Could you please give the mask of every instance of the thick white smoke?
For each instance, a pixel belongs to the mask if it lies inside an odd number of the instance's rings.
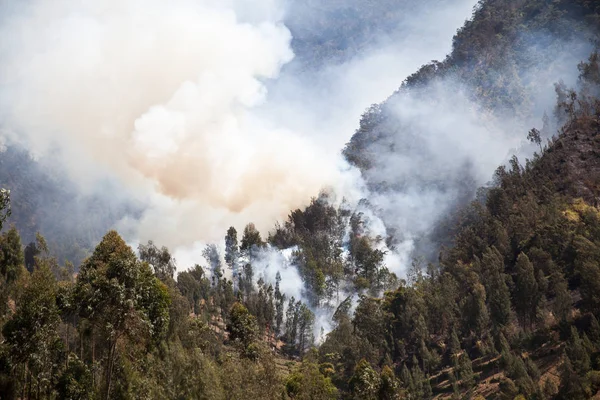
[[[0,115],[4,134],[37,154],[55,153],[54,160],[65,165],[71,176],[87,190],[94,190],[96,178],[115,177],[148,206],[142,217],[123,220],[120,227],[129,238],[152,239],[171,247],[192,246],[194,242],[220,239],[229,225],[240,227],[252,220],[263,233],[291,209],[302,206],[325,185],[346,193],[355,186],[356,173],[350,173],[338,154],[340,146],[350,138],[363,108],[388,96],[408,73],[433,57],[440,57],[449,50],[451,34],[469,14],[472,1],[461,0],[445,7],[452,12],[434,32],[427,28],[439,15],[427,15],[419,26],[408,25],[404,43],[373,43],[366,53],[342,65],[327,67],[311,79],[290,74],[278,80],[281,68],[293,58],[290,33],[283,23],[284,1],[262,0],[256,2],[197,0],[111,0],[100,2],[89,0],[28,0],[18,4],[7,0],[0,2],[0,34],[4,39],[0,47]],[[419,47],[418,40],[435,45]]]
[[[241,7],[237,4],[208,1],[74,1],[63,0],[55,2],[31,1],[4,17],[0,31],[3,41],[0,55],[2,122],[14,133],[10,139],[25,143],[33,152],[42,153],[58,148],[69,171],[79,182],[90,184],[96,177],[109,173],[137,188],[154,209],[134,228],[141,236],[156,237],[171,245],[220,236],[229,219],[242,223],[254,218],[264,228],[277,217],[337,178],[335,160],[320,153],[319,147],[296,132],[273,126],[251,114],[250,110],[265,100],[264,80],[276,78],[282,65],[291,59],[290,34],[273,10],[278,6],[268,1],[261,7]]]
[[[414,7],[399,24],[403,35],[380,38],[342,64],[325,64],[317,71],[304,72],[298,65],[282,70],[293,58],[290,32],[283,23],[288,5],[285,0],[231,1],[199,0],[86,0],[24,1],[0,0],[0,127],[6,138],[64,167],[84,191],[98,191],[98,180],[112,179],[129,188],[129,193],[104,193],[113,197],[133,196],[146,207],[142,215],[124,219],[118,227],[132,243],[153,240],[172,249],[182,270],[202,261],[203,244],[222,240],[227,228],[253,222],[264,233],[291,210],[305,205],[324,187],[332,187],[341,196],[357,199],[363,195],[359,172],[348,167],[338,152],[352,135],[365,108],[388,97],[408,74],[433,58],[441,58],[450,50],[451,36],[470,13],[475,0],[457,0],[420,11]],[[257,275],[272,283],[278,270],[283,274],[282,291],[303,300],[303,284],[287,256],[269,250],[256,264]],[[408,252],[403,251],[400,257],[389,251],[386,261],[391,270],[402,274]],[[319,327],[329,330],[331,307],[315,310]],[[315,29],[308,20],[290,15],[297,26]],[[385,233],[382,224],[370,224],[377,234]]]

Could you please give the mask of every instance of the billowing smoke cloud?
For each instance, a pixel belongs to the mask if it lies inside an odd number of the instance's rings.
[[[363,108],[388,96],[411,70],[432,58],[441,56],[449,50],[452,33],[469,14],[473,1],[461,0],[439,8],[439,14],[423,14],[422,22],[415,26],[416,15],[396,23],[406,26],[403,40],[378,40],[342,64],[328,65],[310,73],[297,72],[303,68],[291,66],[280,78],[281,68],[292,59],[291,34],[285,25],[285,11],[294,8],[278,0],[263,0],[250,4],[242,1],[178,0],[166,2],[160,0],[58,1],[31,0],[18,4],[2,1],[0,33],[4,39],[0,48],[0,112],[4,135],[39,155],[53,154],[52,161],[64,165],[72,178],[88,191],[94,191],[98,179],[108,177],[130,187],[131,195],[147,205],[143,215],[124,219],[119,226],[129,237],[144,240],[151,238],[172,247],[192,246],[193,242],[219,240],[229,225],[242,226],[251,220],[264,232],[291,209],[302,206],[325,185],[351,196],[358,173],[351,172],[338,155],[341,145],[350,138]],[[310,26],[310,22],[294,17],[295,26]],[[437,23],[435,31],[428,28],[443,15],[444,24]]]
[[[335,178],[336,167],[325,165],[329,160],[308,140],[284,128],[275,128],[252,116],[249,110],[265,100],[264,80],[276,78],[281,66],[292,58],[289,32],[277,18],[277,6],[270,1],[253,8],[251,15],[236,3],[179,0],[174,2],[129,0],[104,2],[63,0],[58,2],[30,1],[2,21],[2,36],[11,40],[3,41],[1,60],[3,122],[14,134],[12,140],[24,141],[32,151],[42,153],[58,147],[71,175],[80,182],[90,182],[95,177],[110,173],[151,196],[151,206],[161,208],[169,218],[179,218],[164,236],[171,245],[194,237],[211,237],[214,220],[246,211],[245,219],[256,216],[264,224],[304,199]],[[138,229],[148,235],[159,232],[160,217],[148,217]],[[199,218],[187,219],[196,212],[208,221],[201,223]]]

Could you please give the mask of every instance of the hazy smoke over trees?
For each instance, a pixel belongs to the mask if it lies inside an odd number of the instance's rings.
[[[401,273],[409,258],[412,239],[429,231],[451,203],[471,197],[473,188],[489,180],[492,171],[525,138],[521,128],[541,119],[542,97],[527,90],[542,78],[549,83],[566,75],[560,56],[548,61],[548,53],[561,54],[556,48],[544,50],[540,43],[553,44],[551,36],[533,35],[522,39],[524,52],[535,54],[537,59],[495,66],[496,81],[514,79],[533,104],[527,117],[506,122],[482,96],[474,96],[464,76],[448,76],[415,93],[397,95],[364,115],[356,137],[368,126],[367,145],[360,148],[362,158],[375,155],[373,166],[366,169],[346,152],[346,157],[362,170],[362,175],[341,156],[340,150],[358,126],[360,114],[371,104],[387,98],[410,73],[433,58],[441,59],[450,49],[450,37],[472,11],[472,0],[386,3],[368,12],[356,1],[323,4],[296,1],[224,2],[178,0],[174,2],[128,0],[103,2],[63,0],[51,3],[35,0],[18,4],[2,1],[0,34],[12,38],[0,47],[1,127],[6,141],[24,146],[42,163],[62,166],[83,192],[138,205],[140,213],[117,212],[118,226],[132,242],[152,239],[176,251],[182,269],[201,260],[205,242],[221,241],[228,226],[242,227],[252,221],[263,234],[292,210],[303,206],[325,186],[354,202],[367,196],[375,213],[370,218],[375,235],[396,234],[400,259],[388,260],[393,271]],[[571,48],[568,60],[581,49],[568,43],[557,49]],[[386,227],[376,216],[384,216]],[[116,185],[99,184],[110,180]]]
[[[328,36],[315,25],[315,5],[298,2],[261,1],[257,3],[178,0],[174,2],[129,0],[103,2],[62,0],[50,3],[34,0],[18,4],[1,2],[1,35],[12,38],[0,48],[2,87],[0,94],[2,132],[8,142],[22,144],[38,158],[61,165],[86,192],[102,192],[97,183],[101,179],[115,180],[130,188],[131,197],[145,205],[145,213],[121,220],[120,228],[131,238],[153,239],[170,246],[188,245],[197,240],[205,241],[218,240],[229,225],[242,226],[251,220],[264,232],[291,209],[303,205],[325,185],[344,193],[355,186],[357,174],[350,172],[338,152],[355,128],[363,108],[389,95],[407,73],[434,56],[442,56],[449,48],[449,37],[468,15],[472,2],[461,1],[443,6],[439,15],[423,14],[425,21],[441,16],[444,9],[452,9],[441,29],[434,32],[422,25],[408,24],[399,4],[389,25],[405,26],[406,38],[404,45],[365,35],[358,26],[355,30],[360,49],[346,45],[344,63],[321,56],[322,66],[309,74],[298,72],[317,56],[302,49],[302,43],[309,43],[317,35]],[[301,58],[280,76],[281,68],[294,58],[287,22],[299,32]],[[330,5],[324,15],[331,19],[357,8],[357,4]],[[438,45],[422,50],[414,41],[411,33]],[[306,16],[297,11],[304,6]]]

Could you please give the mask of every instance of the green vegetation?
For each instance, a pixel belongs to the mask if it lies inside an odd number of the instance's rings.
[[[206,263],[178,273],[170,251],[151,242],[138,246],[138,256],[115,231],[109,231],[78,268],[53,256],[52,248],[39,233],[25,247],[14,225],[0,234],[0,399],[267,399],[280,400],[480,398],[507,399],[587,399],[600,391],[600,189],[600,57],[596,51],[579,65],[580,79],[574,90],[557,83],[556,117],[562,129],[544,144],[548,132],[525,130],[523,136],[540,148],[532,159],[521,162],[516,157],[496,170],[493,184],[478,191],[475,200],[454,210],[443,242],[452,244],[442,248],[436,263],[414,262],[406,280],[401,280],[387,269],[381,244],[389,238],[370,236],[365,216],[344,203],[334,208],[324,192],[303,210],[295,210],[264,239],[252,223],[245,226],[241,239],[233,226],[225,234],[224,267],[217,246],[208,244],[203,253]],[[600,22],[600,6],[590,1],[543,1],[489,0],[478,3],[473,18],[456,35],[452,54],[442,63],[431,63],[406,80],[399,93],[410,91],[450,75],[471,85],[474,97],[486,108],[518,113],[528,104],[514,71],[528,66],[519,49],[525,37],[537,29],[568,39],[579,33],[597,34]],[[374,154],[369,153],[368,142],[384,141],[393,124],[384,105],[370,107],[345,152],[349,160],[366,172],[374,167]],[[281,275],[271,284],[256,276],[255,270],[267,248],[289,251],[307,291],[302,300],[284,295]],[[333,328],[316,347],[314,308],[339,304],[333,313]],[[0,229],[11,209],[30,206],[7,191],[0,191]]]

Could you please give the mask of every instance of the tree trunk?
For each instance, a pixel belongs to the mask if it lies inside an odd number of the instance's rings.
[[[21,399],[25,399],[25,394],[27,383],[27,365],[25,364],[23,364],[22,380],[21,395]]]
[[[109,344],[109,353],[107,371],[107,383],[106,396],[106,400],[110,399],[111,386],[112,382],[112,373],[114,362],[115,352],[116,348],[117,338],[115,338],[113,342]]]
[[[96,387],[96,376],[95,357],[95,339],[93,329],[92,332],[92,378],[92,382],[94,387]]]
[[[67,325],[66,330],[67,328],[66,335],[66,347],[67,351],[66,352],[67,356],[66,357],[65,366],[68,367],[69,361],[70,348],[69,343],[69,331],[70,325],[67,320]]]
[[[28,390],[27,399],[30,400],[31,398],[31,373],[29,370],[28,373],[27,379],[28,385]]]

